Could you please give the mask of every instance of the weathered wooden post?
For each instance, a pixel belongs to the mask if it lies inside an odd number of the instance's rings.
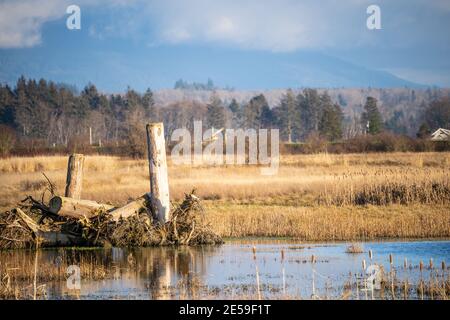
[[[152,209],[153,213],[159,222],[163,223],[169,220],[170,208],[169,190],[165,143],[163,123],[151,123],[146,125],[149,166],[150,178],[150,196]]]
[[[68,165],[66,183],[65,193],[65,197],[76,199],[81,199],[82,183],[83,174],[84,158],[84,154],[72,154],[69,158]]]

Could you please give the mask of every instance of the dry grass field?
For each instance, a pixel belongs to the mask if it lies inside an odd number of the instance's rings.
[[[258,167],[250,166],[189,167],[169,165],[169,179],[172,201],[180,201],[185,193],[196,187],[198,195],[205,200],[206,217],[219,234],[225,236],[291,236],[309,240],[329,240],[366,239],[388,237],[415,238],[450,237],[450,153],[384,153],[380,154],[359,154],[333,155],[329,154],[282,156],[278,174],[273,176],[262,176]],[[86,158],[82,197],[119,206],[149,190],[147,161],[103,156],[90,156]],[[43,172],[56,184],[59,194],[64,192],[67,156],[0,159],[0,209],[3,211],[13,207],[28,194],[39,199],[46,185]]]

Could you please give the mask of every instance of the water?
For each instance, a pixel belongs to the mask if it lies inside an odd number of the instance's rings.
[[[348,283],[358,281],[358,292],[353,285],[348,297],[352,299],[363,299],[367,296],[364,290],[362,260],[366,260],[366,266],[373,264],[382,265],[386,273],[395,272],[396,279],[416,283],[421,279],[427,280],[431,276],[448,277],[448,269],[442,273],[441,262],[450,260],[450,241],[369,242],[363,243],[364,253],[358,254],[345,253],[349,243],[302,243],[290,241],[258,240],[235,240],[220,246],[188,247],[170,248],[106,249],[85,250],[65,249],[40,250],[38,258],[38,272],[47,273],[49,268],[59,269],[65,260],[64,268],[71,264],[84,266],[95,263],[104,268],[108,275],[98,277],[82,276],[80,290],[71,289],[66,280],[39,280],[38,285],[44,284],[48,299],[207,299],[223,298],[227,299],[250,298],[273,298],[308,299],[312,297],[329,298],[341,298],[349,288]],[[8,251],[0,253],[1,263],[10,267],[27,265],[34,266],[35,251]],[[432,258],[435,270],[431,271],[426,268],[421,272],[418,267],[420,260],[427,266]],[[368,250],[373,251],[373,261],[369,259]],[[390,253],[393,257],[392,270],[389,261]],[[412,292],[410,298],[417,298],[417,294]],[[379,292],[375,291],[375,298],[380,298]],[[408,268],[403,268],[406,257]],[[254,260],[253,247],[257,248]],[[311,263],[312,254],[315,258],[315,263]]]

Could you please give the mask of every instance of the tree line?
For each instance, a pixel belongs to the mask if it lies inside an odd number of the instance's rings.
[[[61,146],[72,149],[88,144],[105,147],[126,147],[128,155],[139,156],[145,148],[145,123],[155,121],[164,121],[167,139],[176,128],[192,128],[194,120],[203,120],[204,128],[279,128],[282,141],[288,142],[303,142],[314,136],[330,142],[334,142],[364,134],[375,135],[390,129],[389,121],[384,120],[378,108],[376,98],[367,97],[360,116],[351,118],[344,116],[345,101],[341,99],[333,101],[327,92],[320,93],[314,89],[307,88],[297,93],[290,89],[286,90],[277,105],[271,107],[263,94],[256,95],[248,101],[238,103],[234,98],[230,101],[223,101],[213,92],[208,103],[184,100],[165,105],[158,105],[155,101],[151,88],[141,94],[129,87],[124,94],[106,94],[98,91],[94,84],[89,84],[80,92],[72,86],[44,80],[25,79],[21,76],[14,87],[0,84],[0,151],[4,154],[15,146],[31,148],[57,148]],[[438,127],[450,128],[450,105],[448,97],[434,101],[424,109],[421,126],[418,135],[424,137]]]

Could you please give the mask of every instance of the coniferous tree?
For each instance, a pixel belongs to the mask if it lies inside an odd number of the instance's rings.
[[[431,133],[431,131],[427,123],[422,123],[421,126],[420,126],[416,136],[420,139],[424,139],[428,137]]]
[[[310,134],[318,130],[318,126],[320,118],[321,112],[321,104],[320,97],[316,89],[304,89],[302,93],[298,95],[297,99],[300,112],[301,120],[301,131],[300,135],[302,139],[306,139]]]
[[[324,137],[329,141],[333,142],[338,140],[342,138],[343,132],[342,128],[343,116],[342,110],[338,104],[327,103],[323,107],[323,111],[322,116],[319,123],[319,129],[320,135]]]
[[[291,89],[288,89],[281,99],[280,104],[277,109],[279,127],[281,131],[282,136],[290,143],[292,142],[296,133],[299,129],[301,125],[300,122],[300,118],[299,109],[297,105],[297,101],[293,92]]]
[[[206,120],[206,124],[208,128],[212,128],[219,129],[225,127],[225,121],[226,119],[225,114],[225,110],[222,104],[222,102],[216,93],[213,93],[211,96],[210,101],[207,106]]]
[[[450,129],[450,98],[446,97],[433,101],[425,111],[425,120],[428,125],[432,131],[436,130],[439,128]]]
[[[149,118],[153,120],[157,120],[158,118],[157,111],[155,107],[155,103],[152,90],[149,87],[144,94],[142,98],[142,101],[145,113],[147,118]]]
[[[362,125],[366,128],[366,132],[372,135],[376,134],[381,132],[383,128],[382,118],[377,106],[377,100],[374,98],[369,96],[366,100],[366,103],[364,107],[364,111],[361,117]]]
[[[245,107],[243,112],[244,120],[244,126],[247,128],[258,129],[262,128],[263,110],[270,107],[269,106],[265,97],[262,93],[252,98]]]
[[[234,128],[238,128],[242,126],[243,110],[241,105],[237,102],[235,98],[234,97],[228,107],[228,108],[231,113],[231,126]]]

